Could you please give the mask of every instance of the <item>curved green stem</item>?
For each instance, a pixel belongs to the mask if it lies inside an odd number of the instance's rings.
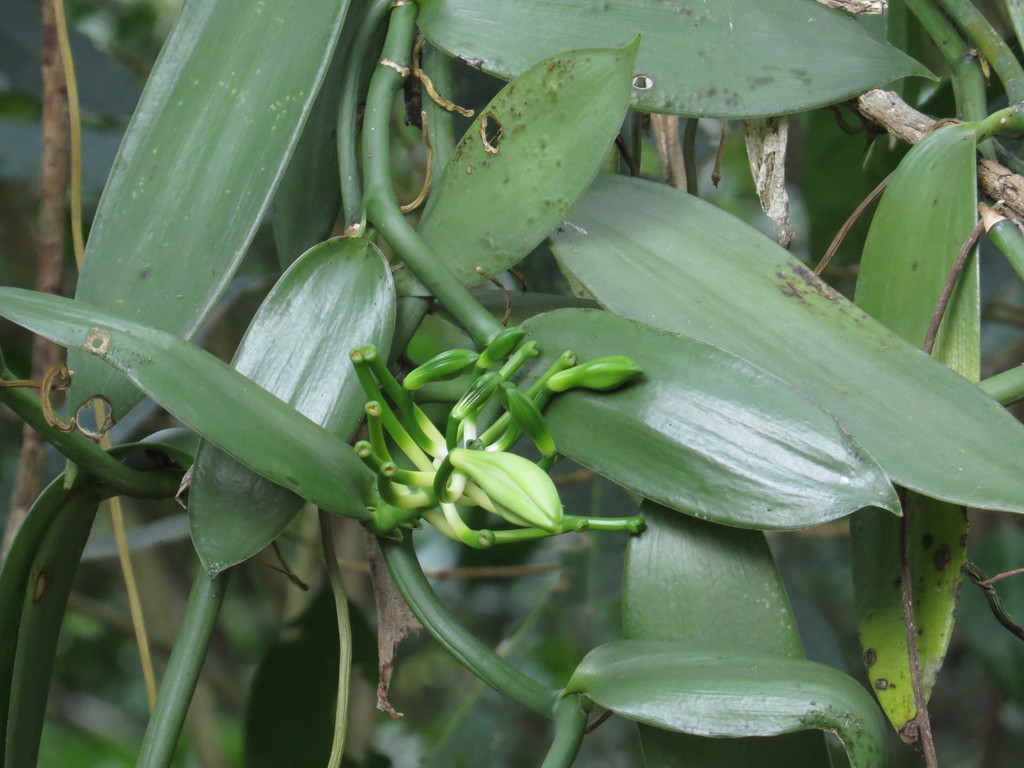
[[[197,575],[189,597],[185,615],[162,681],[156,705],[145,733],[136,768],[164,768],[171,765],[191,699],[197,683],[227,584],[230,571],[224,571],[214,578],[202,571]]]
[[[427,128],[432,150],[432,175],[435,180],[439,178],[456,146],[453,113],[443,108],[431,99],[424,99],[423,109],[427,114]],[[447,98],[454,99],[452,75],[452,58],[432,45],[426,45],[423,51],[422,68],[431,80],[436,90]]]
[[[950,66],[953,72],[952,83],[959,117],[966,121],[976,121],[984,118],[987,113],[985,94],[985,79],[980,64],[949,20],[930,0],[905,0],[905,4],[918,20]]]
[[[340,180],[344,224],[349,225],[361,222],[363,218],[362,203],[362,191],[359,172],[358,149],[358,113],[373,43],[377,37],[377,31],[384,19],[392,0],[374,0],[365,11],[360,27],[345,61],[343,76],[345,80],[339,105],[337,124],[337,140]]]
[[[554,709],[554,739],[541,768],[569,768],[576,758],[586,730],[587,716],[581,705],[579,694],[572,694],[557,700]]]
[[[545,687],[500,657],[476,638],[450,614],[429,585],[416,557],[410,535],[400,542],[381,539],[380,544],[385,562],[402,596],[421,623],[450,654],[491,687],[533,711],[549,719],[553,718],[557,692]]]
[[[130,468],[110,455],[92,440],[77,432],[62,432],[48,424],[43,415],[38,398],[22,388],[0,387],[0,402],[9,407],[21,419],[38,432],[59,451],[86,473],[112,488],[116,495],[124,495],[136,498],[169,498],[175,495],[181,483],[181,473],[173,471],[140,471]],[[14,378],[4,367],[0,372],[0,378]]]
[[[328,579],[334,599],[339,637],[339,671],[332,748],[326,768],[340,768],[345,744],[348,718],[348,699],[352,661],[352,639],[347,597],[344,587],[331,533],[331,516],[323,510],[318,510],[322,549],[328,575]]]
[[[1007,406],[1014,404],[1024,399],[1024,366],[1016,366],[1011,369],[982,380],[978,385],[983,391],[1002,405]]]
[[[963,30],[981,53],[990,63],[1003,84],[1011,104],[1024,99],[1024,70],[1003,39],[974,4],[968,0],[937,0],[938,4]]]
[[[402,215],[391,183],[390,164],[390,120],[394,95],[403,82],[403,74],[395,68],[408,67],[408,58],[415,26],[416,5],[408,3],[393,8],[382,60],[389,63],[378,65],[371,79],[364,118],[363,141],[363,163],[365,182],[365,204],[367,216],[415,274],[469,333],[479,347],[483,347],[501,328],[500,323],[472,296],[468,290],[420,237]]]

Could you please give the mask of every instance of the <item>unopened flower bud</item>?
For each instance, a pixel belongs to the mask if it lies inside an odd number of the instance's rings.
[[[566,370],[556,373],[547,380],[547,387],[554,392],[562,392],[577,387],[595,390],[608,390],[616,388],[643,371],[634,360],[624,356],[607,356],[582,363]]]
[[[512,524],[528,528],[535,528],[554,533],[558,532],[563,515],[563,509],[555,485],[547,474],[528,459],[511,453],[495,451],[474,451],[463,449],[455,449],[449,455],[452,466],[466,475],[482,489],[492,502],[497,513]]]
[[[410,392],[416,390],[430,382],[451,379],[476,362],[479,356],[476,352],[466,349],[452,349],[441,353],[409,372],[403,381],[403,387]]]
[[[477,366],[484,369],[488,369],[506,359],[526,334],[525,330],[518,326],[511,326],[501,330],[492,338],[480,355]]]
[[[502,387],[502,398],[506,408],[514,424],[533,441],[544,456],[549,456],[555,453],[556,449],[555,444],[542,413],[535,402],[527,395],[512,384],[506,382]]]
[[[477,380],[473,382],[460,399],[451,410],[451,417],[460,421],[484,406],[495,393],[502,381],[501,375],[496,371],[491,371],[480,376]]]

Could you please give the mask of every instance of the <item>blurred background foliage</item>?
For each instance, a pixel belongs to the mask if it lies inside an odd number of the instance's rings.
[[[316,553],[315,520],[302,516],[272,549],[237,568],[177,761],[180,766],[319,766],[328,752],[337,636]],[[361,530],[349,521],[337,522],[353,617],[356,669],[349,740],[353,766],[508,767],[538,764],[548,743],[548,724],[482,685],[424,635],[402,642],[389,699],[403,718],[393,719],[375,709],[376,665],[375,625]],[[575,534],[483,553],[458,547],[446,539],[424,540],[418,550],[442,597],[471,629],[542,681],[559,686],[590,647],[618,637],[624,538]],[[109,522],[101,516],[82,562],[63,633],[40,764],[88,768],[131,766],[147,717],[146,698]],[[968,583],[963,590],[959,627],[930,706],[943,765],[985,768],[1018,766],[1024,750],[1024,646],[996,625],[978,590]],[[91,215],[139,93],[177,11],[178,0],[71,0],[68,7],[83,107],[85,209]],[[0,5],[0,270],[4,284],[31,286],[41,138],[40,22],[38,2],[7,0]],[[813,265],[845,219],[906,152],[906,147],[862,129],[853,113],[840,107],[798,115],[791,123],[788,175],[797,255]],[[864,679],[855,630],[846,522],[770,536],[793,603],[808,655]],[[128,502],[131,544],[158,669],[170,650],[197,562],[188,539],[186,512],[173,504]],[[738,125],[703,119],[698,126],[701,196],[771,233],[758,205]],[[1016,364],[1024,352],[1024,291],[1008,265],[982,250],[984,376]],[[272,233],[264,226],[217,313],[202,332],[201,343],[228,359],[259,302],[279,274]],[[969,556],[988,576],[1022,566],[1024,531],[1018,518],[974,512]],[[639,500],[567,462],[558,468],[566,509],[581,515],[629,515]],[[614,768],[640,764],[632,723],[611,718],[586,740],[578,764]],[[396,110],[399,196],[411,200],[419,187],[425,155],[416,131],[403,126]],[[6,512],[21,435],[21,422],[0,407],[0,523]],[[855,225],[825,275],[832,284],[850,293],[868,216]],[[501,85],[477,70],[457,68],[456,103],[482,106]],[[542,247],[521,266],[526,282],[536,290],[569,292]],[[954,112],[947,82],[936,87],[912,80],[904,97],[937,117]],[[144,404],[116,428],[115,442],[138,438],[170,425],[157,409]],[[30,338],[6,323],[0,337],[7,363],[20,374],[28,368]],[[1024,576],[1000,582],[999,591],[1015,618],[1024,621]],[[660,178],[659,157],[645,134],[641,167],[645,176]],[[918,39],[905,46],[939,72],[942,61]],[[914,766],[918,759],[892,737],[893,766]],[[426,326],[417,344],[429,350],[443,333],[437,322]],[[720,184],[711,183],[720,135],[725,135]],[[72,295],[75,276],[69,243],[64,291]],[[56,476],[63,464],[53,453],[47,476]]]

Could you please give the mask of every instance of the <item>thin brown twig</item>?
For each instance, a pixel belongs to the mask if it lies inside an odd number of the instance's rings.
[[[308,583],[301,579],[288,564],[283,554],[277,541],[271,542],[271,547],[280,565],[275,565],[271,563],[264,562],[261,564],[270,569],[283,574],[302,591],[309,591],[310,587]]]
[[[890,173],[868,195],[857,207],[840,228],[830,244],[826,252],[814,270],[814,275],[821,275],[833,258],[849,231],[866,209],[870,205],[881,195],[894,174]]]
[[[502,326],[506,325],[511,315],[512,309],[512,304],[509,292],[501,282],[487,272],[482,267],[478,266],[475,269],[476,273],[488,280],[502,291],[505,302],[505,311],[501,321]]]
[[[42,26],[41,72],[43,84],[42,155],[39,191],[39,204],[35,270],[35,290],[59,295],[62,279],[66,222],[65,198],[68,181],[69,151],[69,132],[67,86],[59,47],[56,11],[52,0],[41,2]],[[0,562],[4,558],[25,515],[42,488],[42,477],[45,454],[45,442],[40,434],[26,425],[22,431],[23,437],[0,552]],[[33,340],[31,377],[38,380],[63,356],[60,347],[37,335]]]
[[[1020,640],[1024,642],[1024,629],[1015,623],[1009,614],[1002,600],[991,583],[993,579],[987,579],[974,563],[967,561],[962,567],[963,572],[982,590],[985,597],[993,614],[1003,627]]]
[[[938,332],[940,325],[959,277],[977,241],[984,229],[984,222],[979,219],[968,238],[963,244],[950,270],[929,324],[922,349],[928,354],[931,354]]]
[[[857,110],[865,117],[873,121],[892,136],[909,144],[916,144],[940,123],[927,115],[916,110],[904,102],[895,92],[874,89],[861,95],[856,101]],[[978,159],[978,177],[982,191],[991,199],[1002,201],[1017,221],[1024,221],[1024,178],[997,162],[983,156]]]
[[[433,148],[429,136],[427,117],[427,112],[422,110],[420,113],[422,135],[427,152],[424,181],[419,193],[414,200],[406,204],[400,206],[401,213],[408,213],[414,211],[422,205],[426,199],[430,189],[432,181],[433,163]]]
[[[989,586],[1002,580],[1017,575],[1024,574],[1024,568],[1019,568],[1013,570],[1001,573],[993,577],[984,580],[978,583],[981,586]]]
[[[621,156],[626,164],[630,177],[638,177],[640,174],[639,162],[635,161],[624,137],[620,134],[616,136],[615,144]]]
[[[728,121],[722,119],[720,129],[720,133],[718,145],[716,152],[713,169],[711,175],[711,180],[716,189],[721,181],[721,169],[726,141]]]

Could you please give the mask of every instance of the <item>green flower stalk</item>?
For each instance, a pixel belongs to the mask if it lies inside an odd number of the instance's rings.
[[[563,514],[563,508],[556,488],[550,477],[534,463],[518,455],[499,451],[475,451],[464,449],[454,449],[448,456],[453,467],[466,475],[484,491],[494,505],[495,512],[512,524],[527,528],[535,528],[553,533],[559,532]]]
[[[514,426],[502,436],[499,442],[502,449],[507,449],[520,431],[530,438],[544,457],[553,456],[556,452],[555,442],[548,428],[540,409],[532,399],[512,384],[504,383],[501,389],[502,400]]]
[[[460,421],[481,410],[494,395],[502,382],[502,375],[496,371],[491,371],[483,375],[471,384],[465,393],[451,410],[451,418]]]
[[[509,380],[538,351],[536,341],[523,342],[523,329],[508,329],[491,340],[488,363],[501,368],[488,370],[480,366],[476,352],[461,349],[442,353],[412,371],[400,385],[373,346],[354,349],[352,355],[360,383],[371,400],[365,406],[369,439],[355,443],[356,454],[376,476],[377,504],[368,523],[370,530],[381,536],[395,535],[396,529],[416,526],[421,516],[446,536],[477,549],[586,529],[638,532],[644,524],[641,518],[591,518],[566,515],[548,470],[560,457],[541,412],[557,391],[577,386],[605,389],[617,386],[640,372],[634,361],[624,357],[603,358],[575,367],[575,355],[566,351],[524,393]],[[414,392],[429,382],[456,375],[474,365],[474,380],[454,405],[448,417],[444,438],[414,402]],[[516,528],[494,531],[469,528],[456,505],[480,508],[503,518]],[[537,464],[507,451],[523,432],[534,441],[544,456]],[[497,395],[505,411],[478,437],[476,423],[482,411]],[[415,468],[402,467],[403,455]]]

